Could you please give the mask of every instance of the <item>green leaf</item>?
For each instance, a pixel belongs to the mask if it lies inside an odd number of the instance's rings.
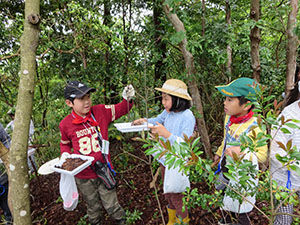
[[[290,165],[290,168],[295,171],[297,171],[295,172],[299,175],[297,176],[300,176],[300,167],[296,165]]]
[[[236,181],[236,178],[232,176],[232,175],[228,173],[224,173],[225,177],[232,180]]]
[[[193,150],[198,143],[199,143],[200,139],[200,137],[199,137],[195,139],[192,144],[192,148]]]
[[[300,127],[297,125],[293,123],[286,123],[285,125],[291,128],[296,129],[300,129]]]
[[[174,168],[178,168],[177,167],[182,165],[183,161],[180,159],[176,160],[176,161],[174,165]]]
[[[269,118],[266,118],[266,122],[272,125],[276,125],[277,121],[277,120],[271,117],[267,117]]]
[[[280,192],[280,196],[284,199],[286,199],[289,195],[289,193],[287,192]]]
[[[167,164],[169,169],[172,168],[173,168],[176,158],[174,158],[174,157],[170,159],[170,162],[169,160]]]
[[[288,129],[284,128],[279,129],[285,134],[291,134],[291,133]]]

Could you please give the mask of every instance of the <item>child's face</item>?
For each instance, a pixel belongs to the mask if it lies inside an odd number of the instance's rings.
[[[92,103],[91,99],[90,94],[87,94],[80,98],[75,98],[73,102],[73,104],[70,100],[66,100],[66,104],[71,107],[72,107],[76,114],[82,117],[86,116],[89,111],[90,111]]]
[[[239,99],[236,97],[230,97],[226,96],[224,103],[224,110],[226,114],[226,115],[239,117],[247,114],[249,109],[252,106],[246,106],[246,103],[242,105],[239,104]]]
[[[170,112],[170,110],[172,107],[172,97],[169,95],[165,93],[162,93],[162,103],[164,107],[167,112]]]

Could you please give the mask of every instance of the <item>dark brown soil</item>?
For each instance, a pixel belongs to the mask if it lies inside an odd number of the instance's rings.
[[[78,158],[66,158],[66,160],[62,165],[61,167],[57,166],[55,166],[55,167],[63,169],[68,171],[72,171],[78,167],[88,161],[86,160],[85,160]]]
[[[144,153],[140,143],[135,142],[131,143],[135,146],[135,151],[130,154],[124,154],[123,149],[120,142],[111,143],[111,151],[114,164],[117,175],[118,184],[117,191],[120,203],[125,210],[129,210],[131,213],[135,210],[142,212],[141,219],[132,224],[138,225],[153,224],[164,224],[161,216],[160,209],[162,210],[165,224],[167,224],[166,202],[162,193],[162,187],[160,176],[156,183],[158,190],[158,195],[156,198],[154,189],[148,186],[152,180],[151,170],[148,163],[149,159]],[[78,206],[74,211],[70,212],[63,209],[62,202],[59,193],[59,173],[54,173],[46,176],[39,176],[31,181],[31,205],[33,224],[38,225],[44,224],[53,225],[76,225],[81,220],[80,225],[87,224],[86,208],[81,196]],[[211,224],[217,224],[218,218],[199,207],[189,211],[191,220],[190,225]],[[251,218],[254,224],[258,224],[263,225],[267,224],[266,220],[255,211],[251,213]],[[115,224],[113,220],[108,217],[107,213],[103,209],[103,224],[108,225]],[[196,187],[204,193],[208,191],[208,186],[204,183],[199,183],[192,186]],[[221,215],[217,209],[215,215]]]

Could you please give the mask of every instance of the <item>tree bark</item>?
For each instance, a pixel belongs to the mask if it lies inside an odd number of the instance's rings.
[[[202,37],[204,37],[205,33],[205,0],[202,0]]]
[[[227,45],[227,63],[226,67],[227,73],[232,74],[232,49],[230,45],[230,41]],[[226,21],[229,32],[230,31],[231,25],[231,10],[229,1],[226,1]]]
[[[187,38],[185,37],[181,42],[179,45],[184,57],[186,70],[187,74],[190,78],[188,84],[193,100],[194,103],[198,112],[199,112],[200,116],[196,118],[198,127],[204,147],[206,156],[212,159],[213,157],[209,138],[204,118],[203,108],[200,94],[197,85],[194,85],[198,82],[195,79],[196,70],[195,69],[193,56],[187,49]],[[171,11],[168,5],[167,4],[163,4],[163,8],[169,20],[172,24],[176,30],[178,32],[182,32],[186,33],[183,22],[178,18],[177,14],[171,13]]]
[[[123,28],[123,35],[124,49],[126,53],[126,55],[124,61],[124,78],[126,77],[127,79],[128,69],[129,56],[128,47],[128,39],[126,25],[126,5],[125,0],[123,0],[122,3],[122,12]],[[131,31],[129,30],[128,30],[129,32]]]
[[[116,89],[113,83],[112,81],[111,83],[111,76],[110,78],[111,72],[110,54],[111,44],[111,40],[110,35],[107,35],[104,41],[106,45],[105,56],[105,63],[104,68],[105,73],[104,86],[104,96],[108,96],[107,94],[107,90],[114,90]],[[111,1],[109,0],[105,0],[104,3],[104,15],[103,24],[107,26],[108,27],[110,27],[112,22],[111,11]],[[104,104],[106,104],[111,103],[108,98],[104,98]]]
[[[21,60],[20,79],[16,109],[15,120],[15,125],[12,136],[11,148],[9,152],[9,158],[10,162],[9,169],[10,175],[9,179],[10,197],[12,201],[12,211],[15,225],[23,225],[32,224],[30,206],[30,196],[27,157],[28,140],[30,120],[32,112],[33,101],[36,71],[36,50],[38,45],[39,33],[39,25],[40,19],[39,15],[40,11],[40,0],[26,0],[25,5],[24,31],[20,41],[21,47]]]
[[[260,29],[256,26],[255,26],[251,29],[250,33],[251,47],[251,64],[253,72],[253,78],[257,80],[258,82],[260,79],[260,74],[261,70],[259,54],[259,44],[261,39],[260,36]],[[260,15],[259,16],[260,10],[260,5],[259,0],[251,0],[250,18],[254,20],[255,20],[256,23],[259,19]]]
[[[294,30],[296,27],[296,17],[298,12],[298,8],[299,0],[290,0],[291,10],[288,17],[287,30],[287,38],[288,40],[286,58],[287,64],[286,79],[285,96],[288,96],[289,93],[294,87],[296,67],[297,50],[298,44],[298,38],[296,34],[295,35]]]
[[[158,54],[162,56],[155,62],[154,68],[154,72],[155,82],[159,80],[166,80],[166,75],[165,64],[164,62],[166,57],[167,47],[165,42],[163,41],[161,36],[163,32],[162,31],[163,27],[162,25],[161,18],[163,13],[162,8],[160,2],[156,1],[154,2],[153,11],[153,20],[155,29],[154,34],[155,49],[153,50],[160,53]],[[156,104],[159,100],[159,97],[160,93],[155,92],[155,100]]]

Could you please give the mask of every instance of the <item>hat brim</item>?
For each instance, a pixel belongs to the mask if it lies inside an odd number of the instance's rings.
[[[83,92],[79,95],[76,95],[76,98],[80,98],[87,94],[91,92],[95,92],[97,90],[94,88],[89,88]]]
[[[155,90],[157,90],[161,92],[162,92],[175,96],[188,100],[190,100],[191,102],[192,98],[187,94],[187,95],[182,94],[172,91],[171,91],[167,89],[159,88],[155,88]]]
[[[236,94],[234,90],[231,88],[227,86],[215,86],[221,94],[225,95],[226,96],[233,97],[237,97],[242,96],[237,94]]]
[[[249,93],[249,95],[245,96],[244,95],[239,93],[232,88],[228,86],[215,86],[222,95],[230,97],[239,97],[243,96],[250,101],[253,102],[257,101],[255,94]]]

